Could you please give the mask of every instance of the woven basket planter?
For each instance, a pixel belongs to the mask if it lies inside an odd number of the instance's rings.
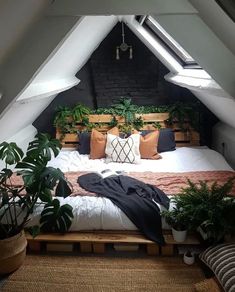
[[[22,231],[22,232],[12,237],[2,240],[0,240],[0,275],[7,274],[12,272],[19,268],[22,264],[24,260],[26,255],[26,251],[27,241],[25,237],[24,231]]]

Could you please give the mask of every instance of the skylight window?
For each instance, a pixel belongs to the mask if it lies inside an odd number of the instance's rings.
[[[140,17],[136,17],[136,18],[140,24],[151,32],[154,37],[158,38],[162,43],[162,45],[170,51],[178,60],[185,67],[196,68],[200,68],[194,59],[176,42],[164,29],[153,17],[149,16],[138,16]]]

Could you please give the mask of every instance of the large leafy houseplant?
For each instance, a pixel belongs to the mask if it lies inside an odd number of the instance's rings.
[[[52,155],[57,156],[61,147],[59,141],[55,139],[50,139],[47,134],[38,134],[32,142],[30,142],[25,155],[22,150],[14,143],[10,143],[4,142],[0,144],[0,159],[5,163],[5,167],[0,171],[0,240],[14,236],[23,230],[28,222],[36,206],[42,204],[44,207],[41,214],[40,225],[32,229],[37,234],[41,228],[42,231],[53,231],[64,232],[68,230],[71,224],[73,216],[72,207],[66,204],[61,206],[59,200],[53,197],[53,189],[56,195],[67,196],[71,192],[63,173],[58,169],[47,166],[48,161],[52,159]],[[20,182],[14,183],[16,175],[20,178]],[[15,174],[10,166],[15,165]]]
[[[200,230],[205,235],[205,239],[212,243],[215,243],[221,241],[225,235],[230,235],[235,233],[235,197],[230,196],[234,179],[234,177],[227,180],[226,184],[219,185],[215,181],[211,186],[205,181],[200,181],[197,185],[188,179],[188,187],[184,188],[181,193],[174,197],[176,203],[178,207],[183,209],[187,213],[192,231]]]

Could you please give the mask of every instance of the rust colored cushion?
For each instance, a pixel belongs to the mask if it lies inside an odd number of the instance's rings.
[[[162,157],[158,154],[157,149],[159,135],[159,131],[157,130],[149,133],[144,136],[140,136],[140,154],[142,159],[159,159]],[[138,131],[134,130],[134,133],[138,133]]]
[[[107,138],[107,135],[100,132],[95,129],[92,129],[90,145],[90,159],[97,159],[104,158],[105,156],[105,150]],[[113,135],[119,136],[119,129],[116,127],[115,127],[111,129],[107,132]]]

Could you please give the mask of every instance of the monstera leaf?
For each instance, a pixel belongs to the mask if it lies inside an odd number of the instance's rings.
[[[52,139],[48,134],[44,134],[40,133],[36,135],[35,139],[31,142],[29,144],[26,155],[29,157],[36,159],[40,156],[42,156],[49,161],[51,160],[52,156],[52,152],[53,152],[55,157],[58,155],[62,146],[58,140],[56,139]]]
[[[45,232],[63,232],[61,233],[67,232],[71,225],[73,217],[72,208],[71,206],[67,204],[60,206],[60,203],[58,199],[54,199],[53,201],[45,205],[44,209],[41,214],[41,217],[40,222],[41,226],[40,229]]]
[[[0,158],[1,160],[5,160],[5,163],[9,165],[12,165],[20,161],[22,158],[24,154],[21,148],[20,148],[16,145],[17,144],[12,142],[10,143],[4,142],[0,144]]]

